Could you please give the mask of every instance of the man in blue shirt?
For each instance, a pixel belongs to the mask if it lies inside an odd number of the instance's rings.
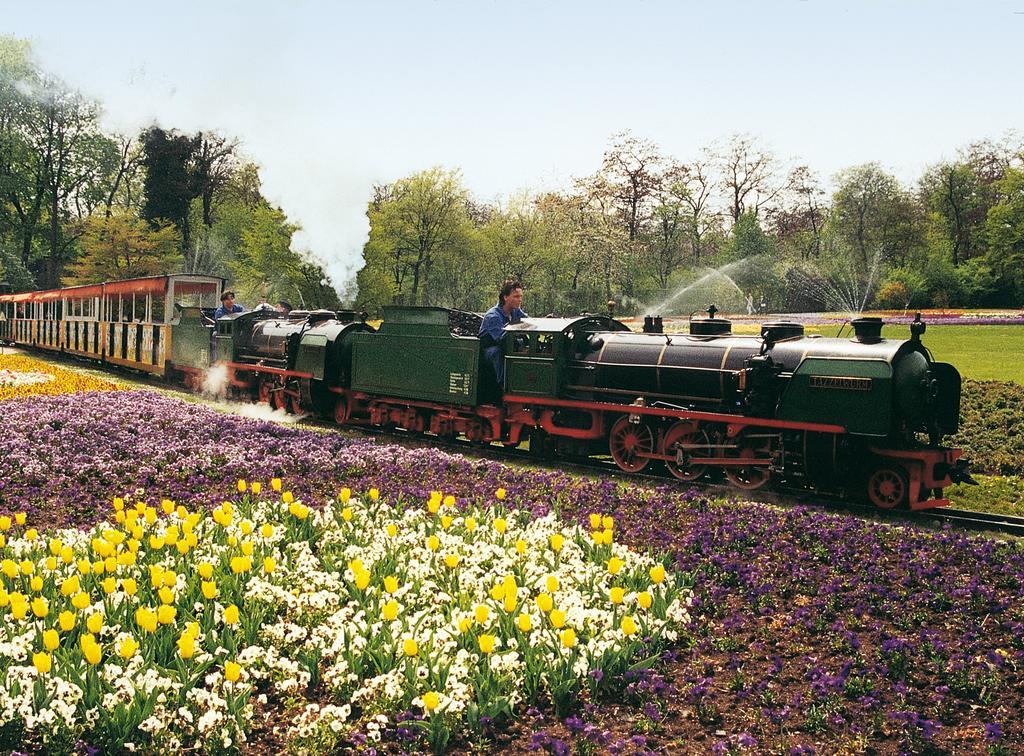
[[[517,280],[508,278],[502,285],[499,291],[499,299],[497,304],[485,313],[480,326],[479,334],[485,357],[493,364],[499,386],[503,384],[503,358],[500,343],[505,326],[517,322],[528,316],[521,308],[523,293],[522,284]]]
[[[221,298],[221,306],[217,308],[214,314],[214,319],[219,319],[228,314],[240,313],[246,311],[243,306],[235,303],[235,295],[233,291],[227,290],[222,293]]]

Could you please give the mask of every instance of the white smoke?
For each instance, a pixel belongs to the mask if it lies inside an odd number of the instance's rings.
[[[229,381],[227,365],[221,363],[209,368],[204,374],[201,389],[201,393],[203,397],[213,399],[224,399],[227,394],[227,389]]]
[[[263,403],[258,403],[231,401],[227,400],[227,392],[229,385],[228,366],[222,363],[209,368],[204,374],[200,393],[206,399],[213,400],[217,409],[248,418],[271,421],[281,423],[293,423],[306,417],[306,413],[298,415],[291,414],[282,409],[274,409]]]

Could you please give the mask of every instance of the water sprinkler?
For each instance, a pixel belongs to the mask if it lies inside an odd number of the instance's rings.
[[[616,304],[614,299],[609,299],[606,304],[608,311],[609,317],[614,317],[614,312]]]

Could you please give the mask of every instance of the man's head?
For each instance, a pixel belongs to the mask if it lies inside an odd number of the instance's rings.
[[[220,298],[223,306],[226,310],[230,310],[233,306],[235,302],[235,294],[232,290],[227,290],[222,293]]]
[[[515,279],[507,279],[502,285],[499,291],[499,305],[509,311],[520,308],[522,303],[523,295],[522,283]]]
[[[283,313],[289,313],[293,308],[290,303],[284,300],[280,300],[276,306],[276,311]]]

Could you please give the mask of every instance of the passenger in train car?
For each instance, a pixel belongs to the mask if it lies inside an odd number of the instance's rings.
[[[276,310],[281,313],[286,314],[290,313],[293,308],[291,304],[285,300],[279,300],[276,306]]]
[[[241,305],[235,303],[235,293],[231,290],[225,290],[221,296],[221,304],[214,313],[214,319],[220,319],[228,314],[232,314],[245,312],[245,308]]]
[[[523,297],[523,286],[517,279],[506,279],[499,290],[498,303],[485,313],[479,329],[480,340],[486,357],[494,367],[499,385],[503,383],[503,357],[500,344],[504,329],[507,325],[516,323],[528,316],[521,308]]]

